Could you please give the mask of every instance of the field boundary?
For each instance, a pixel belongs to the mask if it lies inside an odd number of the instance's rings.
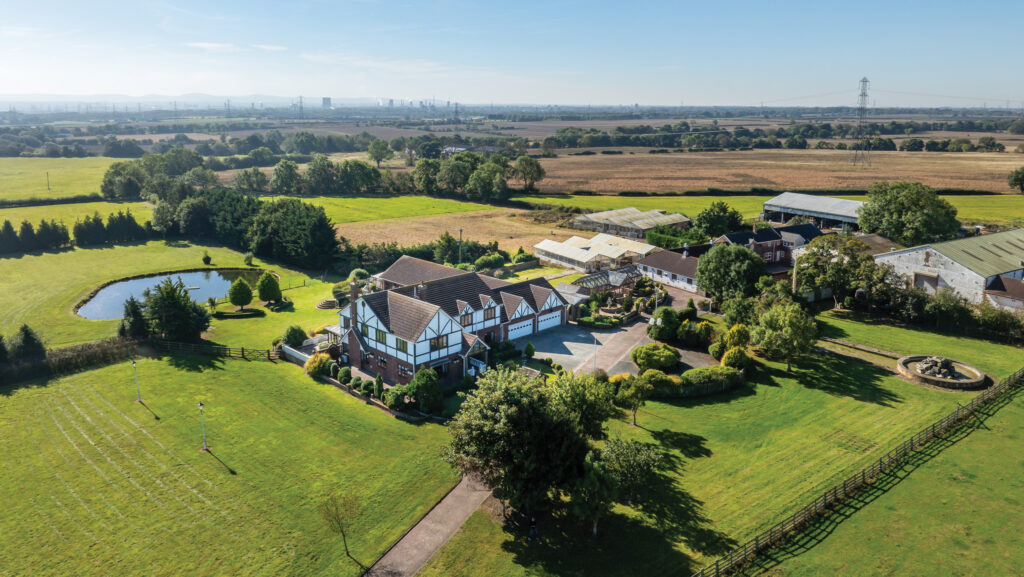
[[[260,349],[240,347],[231,347],[206,343],[186,343],[156,339],[152,341],[154,348],[160,351],[171,353],[198,354],[221,357],[241,358],[247,360],[260,360],[273,361],[279,359],[279,353],[271,349]]]
[[[916,433],[873,463],[828,489],[810,503],[730,552],[695,573],[691,577],[719,577],[745,565],[758,555],[783,543],[788,536],[841,502],[854,495],[864,486],[873,483],[881,474],[900,466],[913,454],[933,440],[942,436],[965,421],[978,418],[977,413],[980,408],[996,400],[1024,379],[1024,366],[1014,373],[976,396],[966,405],[962,406],[958,403],[954,411]]]
[[[0,200],[0,209],[69,204],[75,204],[99,202],[109,202],[116,204],[122,201],[108,199],[97,193],[84,194],[65,197],[39,197],[24,199],[8,199]]]

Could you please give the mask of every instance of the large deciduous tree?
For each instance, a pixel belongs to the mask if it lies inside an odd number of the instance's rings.
[[[763,259],[747,247],[738,245],[721,243],[714,246],[698,260],[697,283],[699,288],[715,298],[723,300],[736,297],[749,296],[753,294],[759,277],[766,275],[766,266]]]
[[[299,173],[298,165],[294,161],[283,159],[275,166],[270,183],[270,190],[275,194],[287,195],[300,194],[302,190],[302,179]]]
[[[512,173],[523,182],[523,186],[524,190],[529,191],[534,189],[536,183],[542,180],[546,175],[545,171],[538,160],[530,156],[522,155],[517,158],[514,163],[512,169]]]
[[[869,253],[867,245],[853,236],[833,234],[816,237],[808,244],[806,250],[796,261],[793,272],[799,285],[805,287],[831,290],[836,307],[859,286],[862,270],[868,262],[874,262]]]
[[[1008,176],[1007,180],[1009,187],[1017,189],[1019,193],[1024,194],[1024,166],[1011,172]]]
[[[243,310],[245,306],[251,303],[253,295],[251,285],[242,277],[237,277],[231,285],[228,292],[229,302]]]
[[[727,233],[735,231],[742,227],[743,218],[739,212],[723,201],[714,201],[709,207],[701,211],[693,220],[693,226],[701,230],[708,236],[715,238]]]
[[[123,161],[112,163],[105,173],[101,185],[101,192],[107,199],[129,200],[138,198],[147,179],[147,174],[137,161]]]
[[[934,189],[920,183],[910,182],[879,182],[869,186],[868,199],[860,209],[859,218],[860,228],[866,232],[878,233],[905,245],[911,246],[953,238],[962,224],[956,219],[957,211],[947,200],[940,198]]]
[[[797,303],[778,303],[768,309],[761,317],[752,334],[754,344],[769,358],[784,358],[787,363],[787,372],[791,370],[792,359],[811,350],[817,338],[817,328],[813,317],[805,312]]]
[[[272,273],[267,271],[260,276],[257,282],[257,292],[260,300],[266,302],[279,302],[282,298],[282,292],[277,277]]]
[[[598,533],[598,523],[601,517],[605,516],[611,512],[612,505],[616,497],[616,479],[607,468],[594,451],[588,453],[584,461],[582,474],[576,481],[571,490],[571,508],[574,514],[584,520],[592,523],[592,534],[595,538]]]
[[[370,158],[372,160],[376,163],[378,169],[380,167],[382,162],[393,157],[394,151],[389,147],[388,142],[382,139],[374,139],[369,145],[367,150]]]

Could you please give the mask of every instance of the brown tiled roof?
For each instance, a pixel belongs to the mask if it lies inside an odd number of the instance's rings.
[[[1024,281],[1014,278],[1006,276],[997,276],[989,285],[985,292],[991,294],[1007,298],[1024,302]]]
[[[680,253],[669,251],[660,251],[651,254],[635,263],[639,266],[646,266],[670,273],[674,273],[691,278],[696,278],[699,258],[691,256],[684,256]]]
[[[404,286],[441,279],[464,274],[465,272],[455,268],[446,266],[406,255],[402,255],[399,259],[383,272],[379,273],[378,278],[397,285]]]
[[[390,322],[389,328],[393,334],[406,340],[415,341],[420,335],[439,310],[438,306],[416,299],[399,294],[392,291],[387,291]]]
[[[869,247],[867,253],[873,256],[889,252],[892,250],[901,250],[905,247],[885,237],[878,234],[866,234],[857,236],[856,239],[862,241]]]

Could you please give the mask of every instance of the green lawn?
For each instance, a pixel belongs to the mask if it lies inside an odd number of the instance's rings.
[[[88,157],[84,158],[0,158],[0,198],[5,200],[44,197],[57,198],[84,194],[99,193],[102,178],[108,166],[119,159],[103,157]],[[49,173],[50,190],[47,189],[47,173]]]
[[[926,451],[893,475],[883,477],[868,492],[833,516],[827,517],[796,539],[794,545],[763,559],[747,575],[769,575],[773,577],[814,577],[824,575],[855,575],[869,577],[899,575],[933,575],[937,577],[971,576],[996,577],[1020,574],[1021,553],[1024,549],[1024,482],[1024,455],[1021,451],[1021,441],[1024,437],[1024,396],[1018,395],[967,436],[938,441],[932,450]]]
[[[6,220],[10,220],[17,230],[22,221],[29,220],[35,227],[42,219],[62,221],[69,228],[69,234],[73,234],[72,227],[76,221],[98,212],[105,221],[110,213],[130,210],[137,221],[141,224],[152,218],[152,206],[147,202],[116,203],[111,202],[61,204],[10,208],[0,208],[0,225]]]
[[[924,354],[946,356],[972,365],[991,374],[995,378],[1001,378],[1014,372],[1024,364],[1024,349],[1017,347],[974,338],[943,335],[916,328],[907,328],[896,326],[883,319],[842,311],[829,310],[818,315],[819,325],[823,336],[843,339],[903,355]]]
[[[602,522],[600,537],[591,540],[586,527],[560,508],[541,520],[541,543],[526,543],[524,530],[500,526],[480,512],[436,555],[422,575],[685,575],[771,525],[837,480],[873,460],[913,432],[970,398],[970,394],[936,391],[912,385],[870,365],[823,355],[794,365],[794,376],[784,374],[784,365],[771,364],[757,373],[753,385],[721,396],[669,403],[651,402],[638,413],[639,427],[631,427],[625,417],[612,423],[611,434],[658,444],[670,457],[668,467],[636,508],[619,505],[613,515]]]
[[[683,213],[691,218],[716,200],[724,200],[748,218],[759,216],[763,203],[772,197],[739,195],[735,196],[681,196],[625,197],[606,195],[600,196],[535,195],[515,197],[519,200],[567,206],[577,206],[599,210],[606,210],[632,206],[642,210],[661,209]],[[1024,221],[1024,195],[954,195],[944,196],[958,211],[958,217],[964,222],[1003,225]],[[838,197],[862,201],[867,198],[862,195],[842,195]]]
[[[336,197],[330,196],[308,197],[297,197],[306,202],[319,206],[323,206],[328,216],[337,224],[355,222],[460,213],[493,209],[491,206],[468,202],[414,195],[415,196],[381,197]],[[276,197],[263,197],[264,200],[271,200]]]
[[[11,335],[20,323],[27,323],[34,327],[51,347],[109,337],[116,333],[117,320],[88,320],[75,315],[74,306],[103,283],[134,275],[202,267],[201,258],[205,249],[211,254],[213,267],[244,267],[243,254],[221,247],[206,247],[185,242],[150,241],[140,244],[69,250],[55,253],[40,253],[0,258],[0,334]],[[308,279],[304,274],[280,267],[270,266],[282,275],[282,289],[291,286],[301,287],[285,291],[285,295],[294,302],[293,310],[270,312],[259,318],[215,320],[209,339],[226,345],[264,348],[290,324],[299,324],[308,329],[337,322],[337,316],[331,311],[315,310],[312,305],[330,296],[330,284]],[[254,266],[268,266],[256,258]],[[304,280],[309,286],[301,289]]]
[[[575,273],[560,277],[559,277],[549,282],[553,286],[557,286],[564,283],[571,283],[576,280],[584,276],[584,273]]]
[[[131,365],[123,363],[34,386],[0,389],[0,438],[4,438],[4,465],[0,470],[0,502],[5,503],[0,525],[3,575],[181,575],[211,576],[220,575],[361,575],[361,567],[345,556],[340,536],[330,532],[316,510],[327,494],[350,494],[357,502],[347,537],[354,559],[368,566],[457,482],[457,475],[437,457],[446,436],[443,426],[405,424],[332,387],[315,383],[292,364],[179,357],[162,360],[141,359],[137,367],[145,405],[136,404]],[[205,403],[206,429],[212,453],[203,453],[197,402]]]
[[[502,277],[502,279],[514,282],[529,280],[566,272],[566,269],[544,266],[535,267],[514,272]]]

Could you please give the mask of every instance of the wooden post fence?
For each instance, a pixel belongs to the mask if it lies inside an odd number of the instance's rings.
[[[759,553],[781,543],[785,537],[824,511],[831,504],[836,504],[857,493],[860,488],[874,481],[879,475],[900,465],[919,448],[936,438],[940,437],[967,419],[976,418],[978,409],[1000,397],[1024,378],[1024,366],[999,383],[975,396],[969,404],[962,406],[958,403],[954,411],[918,432],[871,464],[828,489],[810,503],[751,539],[695,573],[693,577],[717,577],[743,565]]]

